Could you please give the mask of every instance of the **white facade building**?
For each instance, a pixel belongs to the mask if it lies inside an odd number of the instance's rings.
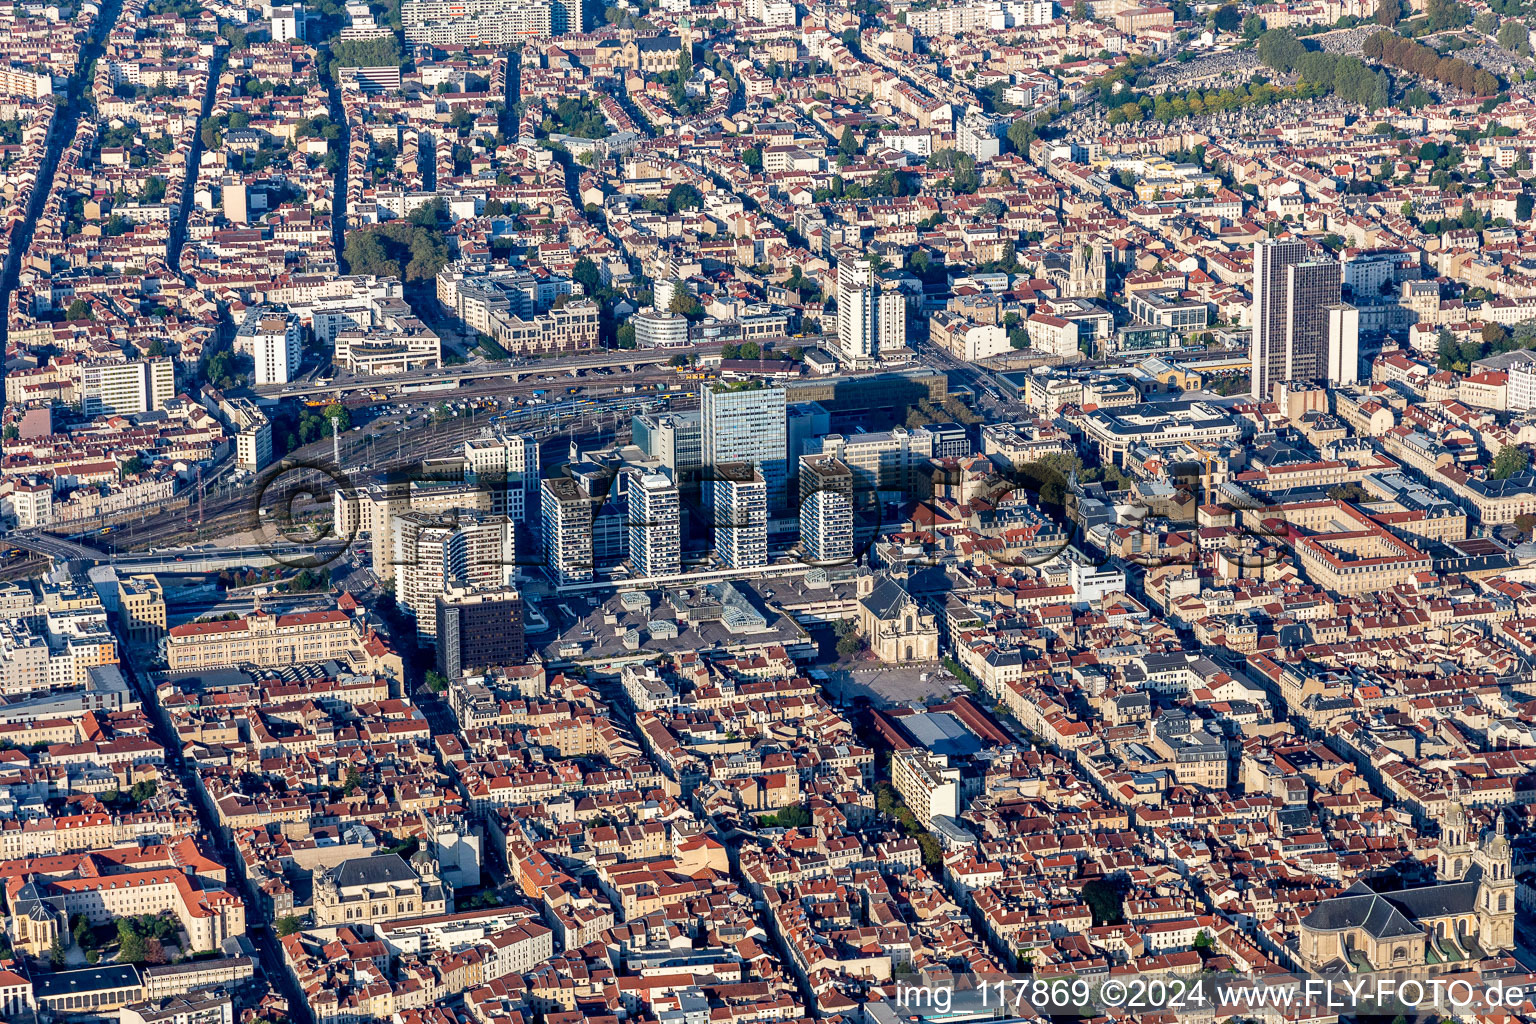
[[[541,481],[541,525],[545,573],[556,584],[590,583],[593,578],[592,502],[586,491],[575,481],[567,477],[553,477]]]
[[[680,314],[648,309],[635,314],[630,320],[635,330],[635,340],[637,348],[644,349],[684,347],[688,344],[688,320]]]
[[[391,519],[392,555],[395,567],[394,584],[397,603],[416,618],[418,640],[435,643],[437,632],[437,599],[451,586],[505,586],[513,583],[515,560],[514,527],[507,517],[462,511],[447,515],[408,511]]]
[[[668,476],[660,473],[646,473],[631,480],[626,491],[629,559],[636,575],[640,577],[670,576],[680,573],[680,505],[677,487]]]
[[[492,509],[503,511],[514,523],[537,519],[540,510],[538,495],[540,467],[540,454],[537,439],[527,435],[500,432],[466,440],[463,449],[467,481],[478,486],[503,488],[504,505],[493,493]]]
[[[237,333],[235,346],[237,351],[250,352],[255,364],[255,378],[257,386],[288,383],[299,369],[302,356],[302,324],[296,315],[260,307],[252,309]]]
[[[837,281],[838,293],[837,325],[840,354],[844,361],[855,365],[873,363],[883,351],[903,347],[906,342],[906,306],[904,297],[898,292],[881,290],[873,259],[846,249],[839,257]]]
[[[288,6],[275,6],[271,8],[270,27],[272,42],[302,41],[305,37],[305,10],[302,4],[296,3]]]
[[[800,460],[800,530],[804,561],[813,565],[842,565],[854,559],[853,479],[850,469],[832,456],[806,456]]]
[[[581,29],[580,6],[569,6],[561,0],[405,0],[401,7],[402,27],[407,43],[439,46],[498,46],[526,39],[546,38]]]
[[[153,360],[99,363],[83,366],[81,372],[81,409],[87,416],[138,414],[162,408],[175,397],[175,374],[173,361],[167,358]]]
[[[712,499],[714,519],[714,552],[725,567],[735,569],[752,568],[767,565],[767,487],[761,474],[748,463],[728,463],[715,466],[715,474],[708,484]]]

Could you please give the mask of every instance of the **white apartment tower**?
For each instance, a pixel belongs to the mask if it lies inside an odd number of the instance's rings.
[[[767,486],[762,475],[749,463],[723,463],[715,466],[710,490],[713,502],[715,554],[726,568],[739,569],[759,567],[767,564],[767,517],[768,507]]]
[[[753,382],[734,384],[720,382],[702,389],[700,411],[700,437],[706,489],[710,486],[712,468],[729,463],[748,462],[759,471],[767,485],[770,505],[775,511],[785,508],[788,502],[787,393],[783,387],[769,387]]]
[[[507,517],[463,511],[446,515],[409,511],[392,518],[392,554],[395,567],[394,585],[397,603],[415,617],[419,641],[435,642],[437,631],[437,599],[453,587],[506,587],[514,580],[515,562],[514,527]]]
[[[553,477],[541,481],[541,515],[540,522],[545,573],[557,585],[592,582],[593,578],[592,502],[589,496],[579,483],[567,477]]]
[[[873,363],[884,349],[898,348],[906,344],[906,302],[899,292],[881,290],[873,258],[850,250],[843,250],[839,257],[837,280],[838,322],[838,341],[843,361],[856,365]]]
[[[540,467],[540,454],[537,440],[527,435],[498,431],[486,435],[469,439],[464,442],[465,469],[467,482],[493,489],[492,509],[504,512],[514,523],[536,520],[539,512],[538,492]]]
[[[879,350],[879,323],[874,286],[874,270],[864,256],[849,256],[837,264],[837,347],[842,348],[843,359],[850,362],[874,358]]]
[[[631,480],[626,490],[628,545],[629,558],[635,575],[642,578],[675,575],[681,572],[680,553],[680,501],[677,487],[669,477],[660,473],[646,473]]]
[[[302,41],[305,37],[305,8],[300,2],[289,5],[271,7],[270,24],[271,40],[275,42]]]
[[[250,352],[255,364],[255,378],[257,386],[287,383],[299,371],[302,355],[302,328],[299,318],[294,314],[256,307],[248,315],[236,334],[235,350]]]
[[[408,43],[448,47],[467,46],[500,46],[526,39],[545,38],[583,29],[580,5],[559,0],[404,0],[401,6],[401,23]]]
[[[174,362],[168,358],[99,363],[83,366],[81,372],[81,409],[87,416],[138,414],[162,408],[176,396]]]
[[[800,529],[803,559],[811,565],[841,565],[852,561],[854,556],[853,478],[849,468],[833,456],[807,455],[800,459]]]

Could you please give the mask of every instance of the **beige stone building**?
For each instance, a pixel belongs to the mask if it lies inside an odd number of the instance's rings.
[[[67,939],[69,923],[79,914],[96,926],[119,918],[168,913],[176,917],[186,932],[191,952],[217,950],[225,939],[245,933],[245,904],[238,896],[221,886],[215,887],[177,867],[82,877],[50,878],[39,876],[27,879],[10,901],[10,933],[15,944],[37,955],[46,957],[55,938]]]
[[[1441,847],[1437,855],[1440,883],[1379,894],[1358,882],[1342,895],[1322,902],[1299,923],[1298,952],[1302,967],[1309,970],[1386,971],[1421,967],[1432,972],[1463,970],[1472,961],[1513,949],[1516,893],[1511,849],[1500,813],[1493,832],[1474,848],[1467,838],[1467,817],[1458,793],[1452,799],[1441,827]]]
[[[119,619],[123,634],[130,643],[156,644],[165,635],[167,627],[166,603],[163,589],[155,575],[136,575],[117,582]]]
[[[257,611],[245,618],[221,621],[184,623],[168,630],[166,641],[166,662],[171,671],[188,671],[240,665],[273,668],[335,660],[351,665],[355,669],[395,675],[399,672],[399,657],[373,635],[364,633],[362,624],[340,609],[279,615]]]
[[[450,897],[438,878],[432,857],[423,851],[417,853],[409,864],[396,853],[350,859],[315,875],[313,917],[319,927],[390,921],[405,918],[430,916],[450,912]]]
[[[929,827],[936,816],[957,818],[962,808],[961,795],[961,772],[959,768],[950,766],[946,757],[920,749],[897,750],[891,760],[892,784],[919,822]]]
[[[858,586],[863,593],[858,606],[858,628],[878,658],[888,663],[933,661],[938,658],[938,628],[936,615],[918,604],[897,581],[887,578],[875,583],[875,577],[860,578]]]

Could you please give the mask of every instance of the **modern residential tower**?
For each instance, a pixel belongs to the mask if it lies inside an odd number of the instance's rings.
[[[88,363],[81,370],[81,410],[87,416],[137,414],[161,409],[176,396],[174,362],[168,358],[144,360]]]
[[[410,511],[392,519],[392,546],[396,569],[394,580],[397,603],[415,616],[418,638],[428,642],[436,640],[438,598],[454,587],[505,587],[512,582],[515,569],[514,528],[506,516],[461,512],[438,514]]]
[[[670,576],[680,573],[680,505],[677,485],[663,473],[645,473],[630,480],[626,489],[628,553],[635,575],[639,577]]]
[[[873,364],[883,350],[899,348],[906,344],[906,306],[904,297],[898,292],[882,290],[878,279],[875,262],[871,257],[845,252],[840,258],[837,277],[838,295],[837,329],[840,353],[844,361],[854,365]]]
[[[466,439],[463,451],[465,462],[466,480],[484,488],[491,493],[493,510],[503,512],[515,522],[536,521],[539,513],[538,491],[540,468],[539,442],[531,436],[497,431],[491,435]]]
[[[736,569],[759,567],[767,564],[767,488],[762,476],[749,462],[716,464],[711,482],[714,517],[714,552],[726,568]]]
[[[759,382],[727,383],[721,382],[703,389],[701,399],[701,443],[707,492],[721,464],[748,462],[760,473],[767,488],[768,509],[772,512],[782,511],[787,505],[787,481],[786,390],[781,387],[768,387]]]
[[[545,573],[555,584],[591,583],[594,573],[591,498],[578,482],[567,477],[545,478],[541,483],[541,518],[540,522]]]
[[[806,455],[799,461],[800,523],[803,559],[811,565],[841,565],[852,561],[854,556],[853,477],[849,468],[835,457],[823,455]]]
[[[1340,263],[1311,256],[1304,241],[1271,239],[1255,243],[1252,318],[1252,391],[1256,401],[1271,401],[1275,382],[1287,381],[1327,381],[1334,384],[1352,383],[1357,379],[1359,312],[1341,301],[1342,272]]]
[[[560,0],[405,0],[400,9],[402,27],[406,40],[411,43],[446,47],[467,46],[500,46],[524,39],[543,38],[581,30],[580,6],[571,7]]]
[[[248,314],[235,339],[235,350],[251,353],[255,366],[255,382],[258,386],[287,383],[299,372],[302,356],[302,328],[299,318],[294,314],[256,307]]]

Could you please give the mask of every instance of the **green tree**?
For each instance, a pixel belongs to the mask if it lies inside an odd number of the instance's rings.
[[[1007,135],[1009,141],[1015,152],[1027,153],[1029,144],[1036,135],[1032,123],[1027,119],[1021,118],[1015,120],[1010,124]]]
[[[598,267],[590,258],[583,256],[575,264],[572,271],[572,279],[582,285],[585,294],[590,296],[596,294],[602,285]]]
[[[762,167],[762,155],[759,149],[753,147],[743,150],[741,155],[743,163],[750,171],[755,172],[760,171]]]
[[[1330,499],[1357,503],[1371,500],[1371,494],[1359,484],[1352,481],[1346,484],[1340,484],[1328,489],[1326,493]]]
[[[333,402],[326,406],[323,412],[324,417],[329,422],[333,434],[339,434],[348,431],[351,427],[350,412],[339,402]]]
[[[451,256],[442,225],[428,226],[418,221],[424,210],[431,210],[433,203],[413,212],[407,221],[393,221],[365,226],[348,233],[344,253],[350,271],[355,274],[372,274],[396,277],[408,282],[433,280]]]
[[[936,874],[943,866],[942,846],[937,838],[929,832],[923,831],[916,835],[916,839],[920,848],[924,868]]]
[[[1530,56],[1532,52],[1529,29],[1522,22],[1512,19],[1498,26],[1496,38],[1499,46],[1508,51],[1524,56]]]
[[[859,145],[851,127],[844,128],[839,140],[838,149],[841,154],[851,159],[859,153]]]
[[[128,920],[119,919],[118,923],[119,945],[117,960],[122,963],[142,963],[146,958],[147,952],[143,938],[135,931],[133,926]]]
[[[1522,192],[1516,202],[1516,220],[1523,222],[1529,220],[1536,205],[1536,199],[1528,192]]]
[[[1296,71],[1307,51],[1305,47],[1296,36],[1286,29],[1268,30],[1258,39],[1257,52],[1260,62],[1274,70],[1284,73]]]
[[[667,205],[670,211],[674,213],[691,209],[700,209],[703,204],[703,197],[697,187],[688,183],[682,183],[672,187],[668,194]]]
[[[1079,22],[1086,22],[1090,20],[1090,11],[1087,3],[1083,0],[1076,0],[1071,8],[1072,20]]]
[[[1400,0],[1384,0],[1378,6],[1374,19],[1378,25],[1390,28],[1397,25],[1401,16]]]
[[[678,313],[690,319],[702,319],[704,314],[702,307],[697,298],[690,293],[680,289],[675,294],[669,306],[669,312]]]
[[[138,475],[143,472],[146,467],[143,459],[139,456],[135,455],[124,461],[121,466],[120,471],[120,476],[124,478]]]
[[[793,805],[779,809],[776,813],[759,819],[761,823],[770,827],[791,828],[801,828],[809,825],[813,819],[809,810],[803,805]]]
[[[1242,33],[1245,40],[1250,41],[1257,40],[1265,30],[1265,26],[1263,18],[1255,13],[1247,16],[1242,23]]]
[[[1473,19],[1470,10],[1464,5],[1453,0],[1426,0],[1425,12],[1431,31],[1442,31],[1467,25]]]
[[[1503,480],[1524,472],[1530,467],[1530,456],[1528,451],[1520,445],[1504,444],[1494,458],[1489,474],[1492,479]]]
[[[344,40],[331,42],[332,68],[354,67],[404,66],[405,60],[396,37],[392,34],[378,38],[363,40]]]
[[[1239,7],[1235,4],[1228,3],[1218,8],[1213,16],[1213,25],[1216,30],[1222,32],[1238,32],[1242,25],[1242,16]]]
[[[447,689],[449,681],[447,677],[434,670],[428,670],[425,675],[425,681],[428,688],[435,692],[441,693]]]
[[[65,313],[65,319],[69,321],[94,320],[94,315],[91,305],[85,300],[81,298],[76,298],[68,306]]]
[[[49,959],[50,963],[55,969],[62,968],[65,963],[65,949],[59,936],[55,935],[49,954]]]
[[[1437,368],[1441,370],[1456,370],[1459,357],[1459,348],[1453,336],[1448,329],[1442,327],[1437,335]]]
[[[1082,890],[1083,899],[1090,909],[1095,926],[1113,925],[1123,923],[1123,894],[1118,886],[1102,879],[1096,879],[1087,883]]]

